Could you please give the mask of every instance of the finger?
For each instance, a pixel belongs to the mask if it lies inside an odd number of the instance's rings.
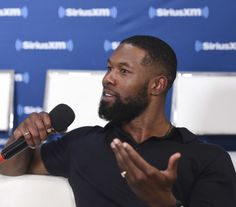
[[[46,118],[42,115],[37,113],[33,113],[23,121],[15,131],[14,133],[14,137],[17,139],[22,136],[24,136],[26,141],[28,145],[32,147],[40,145],[43,139],[44,140],[47,136],[47,128],[49,124],[50,126],[50,118]],[[45,122],[46,124],[43,123]]]
[[[19,139],[20,137],[24,137],[26,142],[28,146],[33,146],[35,145],[32,139],[31,140],[31,135],[29,131],[26,127],[24,123],[21,123],[17,129],[13,132],[13,136],[15,140]]]
[[[24,132],[25,132],[27,131],[21,129],[25,129],[24,125],[22,122],[15,130],[13,133],[13,138],[16,140],[22,136],[23,136]]]
[[[127,171],[126,178],[130,179],[135,178],[139,176],[141,172],[140,171],[134,164],[125,150],[122,144],[119,140],[120,139],[114,139],[111,145],[112,149],[115,154],[116,159],[119,167],[120,167],[121,171]]]
[[[176,153],[172,155],[169,159],[167,170],[165,171],[169,178],[173,180],[176,180],[177,176],[178,163],[179,159],[180,161],[181,155],[180,153]]]
[[[31,115],[30,117],[31,121],[30,126],[30,131],[32,135],[34,141],[36,145],[40,145],[42,141],[46,139],[48,135],[48,133],[51,133],[52,131],[51,125],[51,121],[48,113],[44,112],[41,112],[37,114],[36,113]]]
[[[25,137],[26,141],[28,141],[28,143],[31,143],[30,146],[37,146],[41,144],[41,140],[42,132],[40,135],[40,130],[42,130],[43,126],[40,119],[39,114],[35,113],[34,113],[30,115],[25,121],[26,130],[29,131],[31,136],[30,137],[28,136]],[[45,129],[44,130],[45,132]]]
[[[34,141],[40,141],[40,142],[44,140],[45,140],[48,135],[47,129],[44,124],[42,120],[40,119],[39,119],[34,122],[37,132],[35,135],[35,137],[39,138]]]
[[[23,135],[25,139],[25,140],[30,148],[34,149],[35,147],[36,145],[37,147],[37,141],[36,143],[34,139],[33,139],[29,129],[25,129],[24,131],[25,131]]]
[[[125,150],[129,157],[138,169],[146,174],[149,173],[150,173],[150,169],[153,167],[147,162],[134,150],[132,146],[131,146],[127,143],[123,143],[123,146]]]
[[[40,112],[39,115],[42,121],[47,132],[47,133],[51,133],[53,129],[52,130],[51,120],[49,114],[45,112]]]
[[[128,168],[127,170],[127,165],[126,163],[128,159],[127,154],[122,147],[122,144],[119,139],[114,139],[111,145],[112,149],[114,153],[119,167],[120,167],[121,171],[126,170],[127,172]]]
[[[142,174],[141,175],[141,179],[146,177],[147,178],[151,178],[159,182],[162,181],[164,181],[165,178],[164,177],[160,170],[155,167],[154,167],[151,165],[138,154],[128,143],[123,143],[123,145],[126,151],[129,155],[130,158],[134,164],[139,170]]]

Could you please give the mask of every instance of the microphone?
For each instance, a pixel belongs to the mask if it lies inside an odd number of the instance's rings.
[[[49,117],[50,115],[51,122],[53,129],[57,132],[61,132],[67,129],[68,126],[74,121],[75,117],[75,115],[73,111],[68,105],[64,104],[59,104],[49,112]],[[27,148],[28,148],[27,142],[26,142],[24,137],[22,136],[14,142],[2,150],[1,154],[0,155],[0,162],[1,162],[8,159]]]

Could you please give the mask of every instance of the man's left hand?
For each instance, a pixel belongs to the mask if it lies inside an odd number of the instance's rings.
[[[115,138],[111,144],[111,147],[115,155],[118,164],[128,184],[134,193],[142,200],[151,207],[174,207],[176,203],[176,200],[172,192],[172,187],[177,178],[177,165],[181,155],[180,153],[176,153],[172,155],[169,159],[168,166],[166,170],[162,171],[154,167],[145,161],[128,143],[124,142],[122,143],[119,139]]]

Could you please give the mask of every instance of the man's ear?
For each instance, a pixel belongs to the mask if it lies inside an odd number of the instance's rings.
[[[151,82],[151,95],[157,96],[158,95],[162,94],[166,91],[168,83],[168,80],[166,76],[157,76],[153,78]]]

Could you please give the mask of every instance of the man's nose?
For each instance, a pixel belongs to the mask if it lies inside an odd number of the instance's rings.
[[[104,77],[103,80],[103,84],[106,85],[110,84],[115,85],[116,83],[116,78],[115,71],[111,70],[112,71],[107,72]]]

